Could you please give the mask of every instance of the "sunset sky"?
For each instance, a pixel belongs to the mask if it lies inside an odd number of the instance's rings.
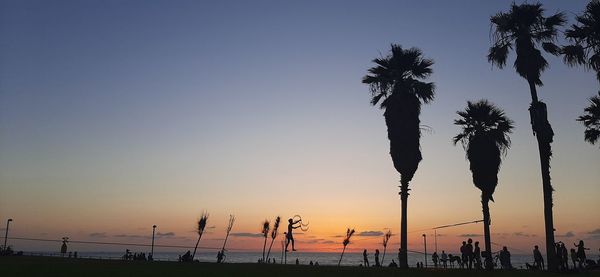
[[[308,232],[296,235],[300,251],[339,251],[346,227],[356,228],[358,235],[349,250],[381,248],[381,233],[390,229],[397,235],[400,222],[399,175],[392,166],[383,111],[369,104],[370,91],[361,81],[373,59],[388,52],[391,42],[422,49],[425,56],[434,59],[432,80],[437,86],[435,102],[422,108],[421,122],[427,127],[421,140],[423,159],[412,182],[408,214],[409,250],[422,251],[422,233],[433,239],[432,227],[481,219],[480,191],[473,186],[464,150],[450,141],[459,130],[452,122],[468,100],[488,99],[503,108],[515,122],[512,146],[504,160],[491,209],[493,249],[506,245],[516,253],[529,253],[535,243],[545,249],[541,177],[537,147],[529,122],[529,93],[527,83],[512,69],[513,55],[506,69],[492,68],[485,58],[490,44],[490,15],[509,9],[510,1],[183,1],[0,1],[0,230],[4,230],[6,218],[12,218],[10,237],[58,239],[66,235],[75,240],[148,243],[154,223],[160,233],[157,243],[195,246],[195,222],[203,211],[210,212],[208,232],[200,245],[220,248],[229,213],[237,218],[228,248],[258,251],[263,242],[255,236],[263,220],[300,215],[311,224]],[[551,174],[554,187],[556,240],[570,244],[583,238],[595,257],[600,244],[600,149],[583,141],[583,126],[575,121],[599,86],[592,72],[565,66],[560,58],[546,55],[551,67],[543,74],[539,97],[548,104],[550,121],[555,131]],[[455,253],[466,235],[482,241],[481,223],[439,230],[438,247]],[[585,8],[586,0],[543,2],[548,14],[564,10],[570,19]],[[20,250],[59,250],[59,244],[8,240]],[[122,247],[79,245],[75,249],[122,251]],[[391,249],[398,248],[399,236],[393,236]]]

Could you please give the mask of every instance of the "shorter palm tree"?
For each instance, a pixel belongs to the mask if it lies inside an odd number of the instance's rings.
[[[262,262],[264,263],[266,262],[265,258],[265,254],[267,238],[269,233],[270,227],[270,222],[267,220],[265,220],[262,225],[262,229],[261,232],[264,238],[263,253],[262,258]]]
[[[343,241],[343,251],[341,254],[340,261],[339,259],[338,266],[340,266],[341,262],[345,252],[347,246],[350,242],[350,239],[355,232],[355,230],[353,229],[348,228],[347,231],[346,235]]]
[[[384,249],[382,257],[381,263],[383,266],[383,262],[385,258],[388,242],[392,235],[391,230],[389,230],[384,234],[383,241],[383,245]]]
[[[482,206],[484,222],[485,252],[486,250],[485,263],[485,267],[492,270],[491,250],[489,201],[494,201],[493,194],[498,182],[498,174],[501,162],[501,155],[506,153],[506,151],[510,146],[510,139],[508,134],[512,132],[513,122],[506,116],[502,110],[486,100],[473,103],[469,101],[465,110],[456,112],[460,117],[453,123],[462,127],[462,131],[452,139],[454,144],[461,143],[466,151],[466,156],[469,161],[474,185],[481,190]]]
[[[271,236],[272,240],[269,248],[267,252],[266,259],[268,260],[275,238],[276,239],[281,219],[280,216],[277,216],[274,223],[273,228],[271,231]]]
[[[192,255],[192,260],[193,262],[198,246],[198,245],[205,229],[207,222],[208,217],[208,213],[204,212],[203,213],[198,221],[197,226],[197,232],[199,236],[199,237],[195,246],[194,251]]]
[[[590,105],[584,109],[585,114],[581,116],[576,120],[583,123],[586,128],[585,133],[585,140],[592,144],[595,144],[599,140],[600,136],[600,90],[597,96],[594,96],[589,99]]]

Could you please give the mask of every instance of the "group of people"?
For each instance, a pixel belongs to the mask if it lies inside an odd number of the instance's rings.
[[[573,243],[576,248],[571,248],[569,253],[567,249],[563,242],[557,242],[555,245],[556,257],[558,264],[558,269],[562,271],[569,270],[569,254],[572,262],[572,266],[571,269],[583,269],[587,267],[595,266],[597,264],[595,261],[587,259],[585,251],[590,249],[585,247],[583,240],[580,240],[578,244]],[[544,260],[542,255],[537,245],[535,245],[533,251],[534,261],[533,265],[526,264],[528,269],[544,270]]]
[[[369,267],[370,265],[368,257],[368,254],[366,249],[364,249],[363,254],[363,264],[360,265],[362,266]],[[380,253],[378,249],[376,249],[375,252],[374,256],[375,260],[375,264],[372,266],[377,267],[381,267],[380,258],[379,260]]]
[[[147,256],[145,252],[133,253],[130,251],[132,250],[126,249],[126,251],[124,255],[122,257],[123,260],[144,261],[153,261],[153,257],[151,253],[150,252]]]
[[[432,255],[432,260],[435,268],[436,267],[440,266],[444,268],[448,268],[448,262],[452,268],[455,262],[460,268],[475,269],[483,269],[482,259],[487,257],[485,251],[482,252],[478,241],[474,242],[470,237],[467,241],[463,241],[460,250],[461,256],[455,256],[444,252],[443,250],[440,256],[436,251]],[[505,261],[505,266],[510,266],[510,251],[509,253],[505,246],[502,252],[501,250],[501,261]]]

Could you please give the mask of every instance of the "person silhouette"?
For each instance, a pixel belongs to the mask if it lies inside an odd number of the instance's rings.
[[[503,249],[500,251],[499,256],[500,261],[502,269],[512,269],[511,259],[511,255],[506,246],[503,246]]]
[[[475,263],[475,268],[478,269],[482,269],[481,256],[481,250],[479,246],[479,242],[477,240],[474,245],[473,255]]]
[[[542,255],[537,244],[536,246],[535,244],[533,252],[534,258],[534,267],[535,265],[538,269],[543,270],[544,268],[544,260]]]
[[[437,268],[438,266],[439,257],[437,253],[438,252],[434,252],[432,255],[432,260],[434,264],[434,268]]]
[[[376,249],[375,254],[375,267],[380,267],[381,265],[379,259],[379,257],[380,253],[378,249]]]
[[[462,244],[461,248],[460,246],[461,260],[461,265],[460,263],[461,268],[463,268],[467,265],[468,261],[466,246],[466,241],[463,241]]]
[[[466,246],[465,244],[465,255],[467,256],[468,264],[468,269],[472,269],[473,261],[473,242],[471,238],[469,238],[467,244]]]
[[[576,262],[577,264],[577,257],[576,250],[572,248],[570,250],[570,255],[573,265],[573,269],[576,269],[577,267]]]
[[[217,263],[222,263],[225,257],[224,250],[225,249],[218,251],[217,258]]]
[[[288,220],[288,230],[286,234],[286,243],[285,250],[287,253],[288,249],[287,251],[290,241],[292,244],[292,251],[296,251],[294,242],[293,233],[293,229],[296,229],[301,227],[301,225],[296,225],[302,220],[293,221],[293,219],[291,218],[289,219]]]
[[[585,249],[583,240],[581,240],[580,239],[579,244],[573,244],[577,247],[577,251],[576,253],[578,261],[579,268],[582,269],[584,264],[584,262],[585,264],[587,259],[586,257],[585,250],[589,250],[589,248],[586,248]]]
[[[365,267],[369,267],[369,263],[367,254],[367,250],[365,249],[364,248],[363,255],[363,263]]]
[[[561,242],[561,261],[563,262],[563,266],[565,270],[568,270],[568,259],[569,261],[568,253],[567,249],[564,243]]]
[[[443,268],[447,268],[448,255],[446,254],[444,250],[443,249],[441,256],[441,260]]]

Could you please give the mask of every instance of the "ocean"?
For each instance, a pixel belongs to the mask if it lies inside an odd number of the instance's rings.
[[[317,262],[321,265],[337,265],[340,258],[341,253],[321,252],[287,252],[287,264],[294,264],[296,259],[303,265],[307,265],[312,261],[313,263]],[[231,251],[226,253],[225,263],[257,263],[262,256],[262,252],[237,252]],[[78,252],[78,258],[88,258],[117,260],[122,258],[125,252]],[[341,264],[347,266],[358,266],[362,264],[363,260],[362,253],[350,253],[346,252],[342,260]],[[526,262],[531,264],[534,261],[532,255],[511,254],[511,259],[512,265],[517,268],[524,268]],[[154,252],[154,259],[158,261],[177,261],[180,255],[184,255],[184,252]],[[195,258],[201,262],[216,262],[216,251],[212,252],[197,252]],[[425,258],[424,254],[410,253],[408,258],[410,267],[415,267],[417,262],[421,262],[425,263]],[[62,256],[58,252],[24,252],[25,255]],[[383,262],[387,266],[393,258],[397,262],[397,253],[387,253]],[[270,257],[275,259],[275,263],[282,263],[282,258],[281,251],[275,252],[272,251]],[[433,263],[431,260],[431,255],[427,255],[427,261],[428,267],[433,267]],[[370,252],[368,258],[372,266],[374,263],[374,254]],[[379,259],[384,257],[382,252]]]

